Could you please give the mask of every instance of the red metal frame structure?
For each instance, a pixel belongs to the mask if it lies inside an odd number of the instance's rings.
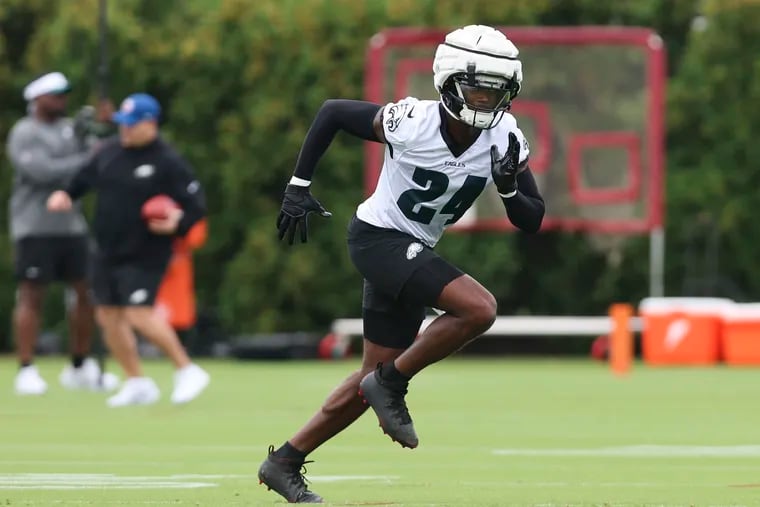
[[[561,217],[546,217],[542,228],[609,233],[643,233],[661,230],[664,218],[663,188],[664,168],[664,100],[666,73],[666,58],[661,38],[652,30],[644,28],[583,26],[579,27],[501,27],[518,47],[539,45],[606,46],[637,46],[646,54],[647,122],[645,131],[646,157],[642,156],[642,140],[637,132],[627,131],[584,132],[573,135],[568,141],[567,171],[571,197],[579,205],[634,202],[641,197],[643,180],[648,183],[644,218],[607,220]],[[432,76],[432,56],[435,48],[444,38],[447,31],[439,29],[393,28],[376,34],[370,41],[365,67],[365,98],[383,104],[388,101],[383,90],[388,51],[394,48],[430,48],[430,57],[401,59],[395,68],[394,89],[398,99],[407,95],[411,74],[425,73]],[[582,152],[590,148],[623,148],[628,154],[628,172],[626,186],[622,188],[591,189],[582,187]],[[517,99],[512,110],[517,115],[530,118],[535,122],[538,151],[531,159],[531,169],[538,174],[546,170],[552,153],[552,141],[550,111],[546,103]],[[368,195],[374,190],[381,168],[383,146],[376,143],[365,143],[365,189]],[[507,219],[478,219],[473,224],[457,227],[459,231],[511,230]]]

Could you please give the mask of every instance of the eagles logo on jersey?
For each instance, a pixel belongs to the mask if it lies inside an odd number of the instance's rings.
[[[408,103],[400,102],[388,108],[387,113],[384,117],[384,119],[386,126],[386,130],[390,132],[395,132],[398,128],[400,123],[408,114],[413,107]]]

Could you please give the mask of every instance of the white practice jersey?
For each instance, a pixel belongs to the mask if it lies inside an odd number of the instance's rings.
[[[382,169],[375,192],[357,208],[357,218],[378,227],[394,229],[407,233],[432,247],[438,242],[445,228],[458,220],[488,185],[492,185],[490,147],[495,144],[502,155],[506,152],[509,132],[514,132],[520,144],[520,162],[525,161],[529,154],[529,147],[513,116],[506,112],[496,127],[483,131],[473,145],[458,157],[452,153],[441,132],[442,119],[438,101],[414,99],[410,97],[395,103],[390,103],[384,107],[383,126],[387,142]]]

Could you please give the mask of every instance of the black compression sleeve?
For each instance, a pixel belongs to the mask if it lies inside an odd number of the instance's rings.
[[[318,161],[327,149],[338,131],[343,130],[352,135],[365,140],[378,142],[373,126],[373,122],[377,112],[381,106],[375,103],[353,100],[331,99],[324,102],[316,116],[303,142],[294,173],[296,177],[307,180],[311,180]]]
[[[537,232],[540,228],[545,212],[545,206],[544,201],[539,192],[535,180],[528,168],[517,176],[518,190],[514,197],[502,198],[506,211],[511,223],[520,229],[527,232]]]

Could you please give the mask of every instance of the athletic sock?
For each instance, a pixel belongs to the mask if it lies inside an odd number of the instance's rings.
[[[82,366],[86,356],[82,355],[75,355],[77,354],[73,355],[72,354],[71,361],[74,368],[79,368]]]
[[[280,448],[274,451],[273,456],[278,458],[282,458],[297,461],[303,461],[307,454],[293,447],[290,443],[286,441]]]
[[[380,377],[385,380],[392,382],[404,383],[409,382],[410,378],[398,371],[395,366],[395,362],[390,362],[382,365],[380,372]]]

